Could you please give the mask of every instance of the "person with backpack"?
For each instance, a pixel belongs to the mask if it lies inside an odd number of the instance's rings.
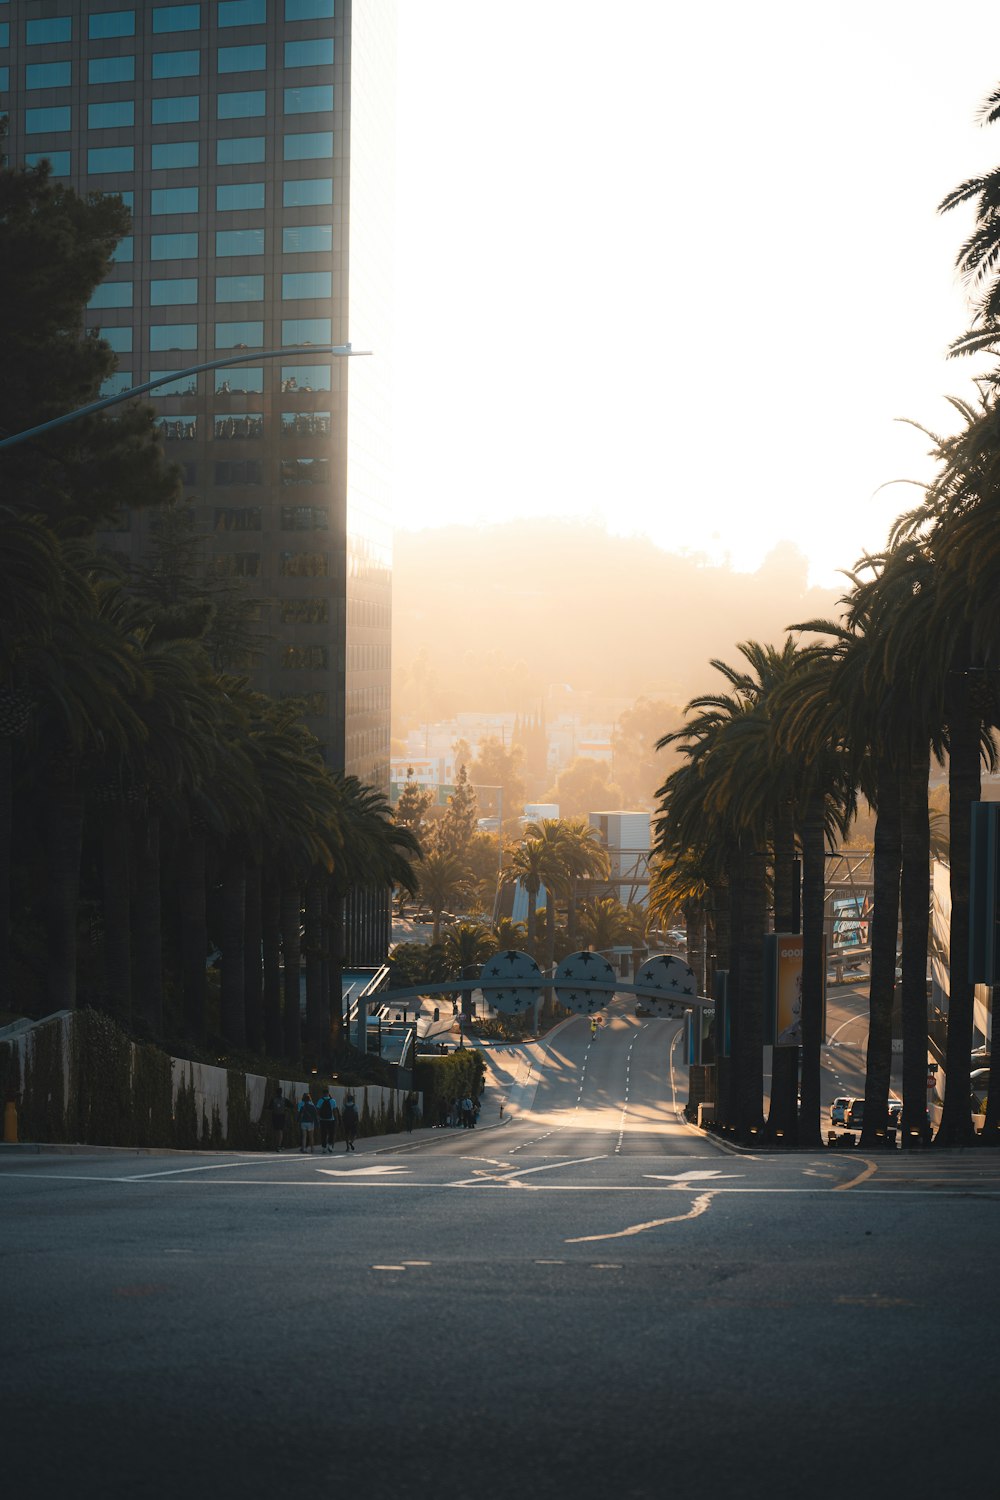
[[[288,1102],[279,1083],[270,1102],[271,1124],[275,1140],[275,1149],[280,1152],[283,1148],[283,1137],[287,1118]]]
[[[345,1139],[345,1151],[354,1151],[359,1122],[358,1112],[353,1095],[348,1094],[345,1100],[342,1116],[342,1121]]]
[[[333,1154],[338,1113],[337,1101],[331,1094],[329,1086],[326,1086],[317,1106],[321,1137],[321,1148],[324,1153]]]
[[[300,1149],[301,1154],[312,1154],[314,1149],[314,1134],[318,1113],[316,1104],[312,1099],[308,1089],[302,1097],[299,1106],[298,1115],[302,1141]]]

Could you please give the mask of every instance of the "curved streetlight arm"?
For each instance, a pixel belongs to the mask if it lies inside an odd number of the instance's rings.
[[[349,343],[344,345],[321,345],[313,344],[266,351],[245,351],[235,356],[208,361],[197,365],[169,372],[157,378],[99,400],[16,434],[0,439],[0,450],[59,427],[76,419],[138,396],[159,386],[192,375],[210,370],[282,357],[307,354],[331,354],[343,357],[371,355],[371,351],[354,350]]]

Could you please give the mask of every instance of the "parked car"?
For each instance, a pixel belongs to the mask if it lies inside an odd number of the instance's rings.
[[[848,1129],[859,1129],[863,1126],[864,1098],[853,1098],[849,1100],[845,1115],[845,1124]]]
[[[848,1097],[841,1096],[836,1098],[831,1105],[830,1112],[831,1124],[839,1124],[843,1125],[845,1122],[846,1111],[851,1101]]]
[[[902,1101],[889,1099],[888,1103],[887,1112],[887,1128],[898,1129],[901,1123],[902,1107]]]

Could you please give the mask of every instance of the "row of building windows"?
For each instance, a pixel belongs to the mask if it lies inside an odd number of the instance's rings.
[[[213,437],[221,440],[237,438],[263,438],[265,430],[264,417],[258,413],[230,413],[216,413],[213,419]],[[306,413],[281,413],[281,436],[328,436],[332,429],[331,413],[326,412],[310,412]]]
[[[214,511],[214,531],[219,532],[258,532],[262,530],[263,513],[261,507],[220,507]],[[329,530],[329,513],[327,507],[299,506],[281,506],[280,511],[280,529],[287,531]]]
[[[283,89],[283,111],[285,115],[327,113],[333,109],[333,88],[328,85]],[[121,99],[87,104],[87,130],[135,127],[135,100]],[[67,105],[27,107],[24,112],[25,134],[64,133],[72,128],[72,107]],[[198,142],[182,143],[195,148],[194,159],[156,160],[155,153],[176,149],[181,143],[170,143],[153,147],[152,167],[186,166],[198,165],[197,148]],[[264,137],[253,145],[258,154],[247,156],[218,156],[217,164],[229,164],[234,161],[264,161]],[[231,148],[234,142],[218,141],[219,148]],[[176,118],[151,123],[177,123]],[[28,87],[46,87],[43,83],[32,84],[29,80]],[[61,64],[45,64],[43,68],[61,67]]]
[[[331,462],[325,458],[281,459],[280,466],[281,487],[329,485],[331,476]],[[212,483],[217,487],[258,487],[264,484],[264,471],[262,461],[254,459],[239,459],[214,462]],[[197,422],[195,417],[168,417],[160,416],[156,424],[166,441],[192,441],[197,435]],[[327,529],[326,523],[316,519],[310,526],[295,525],[282,529]],[[312,509],[317,517],[323,511],[322,507]]]
[[[333,226],[325,225],[286,226],[282,230],[281,249],[284,254],[319,253],[331,251],[333,246]],[[147,253],[152,261],[198,258],[201,241],[198,231],[176,233],[153,234],[149,240]],[[216,256],[262,256],[265,252],[265,232],[263,228],[247,228],[234,230],[216,230],[214,248]],[[123,239],[116,252],[115,260],[124,261],[133,259],[127,248],[122,254]]]
[[[331,576],[329,553],[280,551],[278,555],[279,575],[283,577],[315,578]],[[221,555],[211,560],[210,571],[215,577],[239,577],[258,578],[261,572],[261,554],[257,552],[236,552]]]
[[[329,178],[298,178],[285,180],[282,185],[282,207],[330,206],[333,201],[333,181]],[[150,190],[150,213],[156,215],[199,212],[199,191],[198,186]],[[265,184],[251,183],[216,187],[216,211],[236,211],[265,208]],[[35,166],[43,160],[49,161],[53,177],[68,177],[70,173],[71,153],[66,151],[41,150],[33,153],[25,153],[24,160],[28,166]],[[134,160],[133,147],[96,148],[88,153],[88,159],[96,154],[98,161],[118,160],[116,153],[125,152],[124,160]],[[113,189],[112,195],[119,196],[130,210],[134,209],[133,191]],[[114,170],[106,166],[101,171]]]
[[[211,7],[194,4],[153,7],[151,30],[154,35],[201,30],[203,8],[207,25]],[[90,41],[134,36],[136,32],[136,11],[132,9],[91,13],[87,19],[87,35]],[[266,23],[266,0],[217,0],[216,19],[220,29]],[[26,20],[24,38],[26,45],[43,45],[70,42],[73,38],[73,16],[67,15]],[[334,15],[334,0],[284,0],[284,18],[286,22],[332,19]],[[0,47],[10,46],[10,23],[4,21],[0,26]],[[227,50],[264,50],[258,49],[222,49]]]
[[[281,299],[285,301],[328,298],[332,295],[332,273],[326,270],[297,273],[282,273],[281,278]],[[168,306],[195,305],[199,302],[198,277],[155,279],[149,282],[149,306]],[[214,277],[215,302],[220,303],[232,302],[249,303],[264,301],[264,275],[247,274]],[[96,289],[88,306],[93,309],[133,307],[134,285],[131,281],[102,282]]]
[[[150,58],[150,76],[153,81],[201,76],[203,52],[197,50],[153,52]],[[267,46],[262,45],[217,48],[216,71],[219,75],[267,71]],[[95,84],[134,81],[136,74],[134,55],[88,59],[88,83]],[[72,80],[71,62],[59,61],[25,65],[25,89],[68,87]],[[291,57],[301,61],[288,63],[289,47],[285,48],[285,66],[324,66],[327,56],[332,62],[332,40],[328,47],[312,42],[291,44]],[[327,90],[330,102],[314,106],[320,109],[333,109],[331,85]]]
[[[302,366],[281,366],[280,389],[283,395],[307,394],[331,391],[331,370],[329,366]],[[214,393],[225,395],[261,394],[264,389],[264,367],[239,367],[214,371]],[[116,353],[133,352],[133,332],[131,327],[103,329],[102,337]],[[199,389],[198,376],[187,375],[157,388],[156,395],[197,395]],[[161,325],[150,330],[152,349],[161,350],[167,346],[158,339],[153,343],[153,335],[170,338],[178,325]],[[329,413],[282,413],[282,423],[312,419],[329,422]],[[167,370],[151,370],[146,379],[155,380],[170,374]]]
[[[201,114],[201,97],[196,94],[150,99],[150,121],[152,125],[199,122]],[[91,86],[135,82],[136,60],[134,55],[107,56],[87,59],[87,81]],[[224,92],[217,95],[216,103],[217,119],[263,117],[266,113],[266,90]],[[284,68],[290,70],[305,67],[330,66],[333,62],[333,39],[317,39],[304,42],[287,42],[284,51]],[[72,62],[68,60],[25,65],[25,90],[68,87],[72,81]],[[325,85],[314,95],[309,87],[290,87],[283,90],[285,113],[332,110],[333,106],[333,85]],[[10,67],[4,64],[0,69],[0,90],[6,92],[10,87]],[[321,102],[306,103],[295,95]]]
[[[323,160],[333,157],[333,132],[310,132],[304,134],[286,135],[283,139],[283,160],[288,161]],[[135,147],[117,145],[109,147],[88,147],[86,153],[87,171],[90,176],[135,171]],[[199,166],[199,141],[154,143],[150,149],[150,167],[159,170]],[[264,207],[264,183],[231,185],[229,189],[217,188],[217,208]],[[69,129],[69,107],[26,110],[26,133],[59,133]],[[240,155],[258,150],[255,137],[247,142],[219,142],[218,164],[229,165],[263,161],[263,142],[258,155]],[[185,195],[188,206],[177,208],[156,208],[157,190],[152,190],[151,212],[198,212],[198,187],[166,190]],[[68,175],[70,154],[40,150],[29,157],[29,163],[45,157],[52,162],[54,175]],[[62,171],[56,171],[56,157],[65,157]],[[239,188],[254,190],[240,199]],[[241,201],[218,201],[220,196],[234,198]],[[118,106],[93,106],[104,111]],[[64,115],[66,123],[58,123]]]
[[[151,352],[180,352],[199,348],[198,324],[166,324],[151,326],[149,330],[149,347]],[[220,322],[215,324],[215,349],[264,348],[263,321],[242,322]],[[281,321],[281,346],[320,344],[331,344],[331,319],[285,319]],[[329,367],[305,366],[282,367],[282,391],[330,389]],[[102,329],[102,334],[118,352],[123,352],[110,337],[119,330]],[[103,286],[116,286],[122,283],[104,283]],[[129,300],[121,306],[132,306]]]

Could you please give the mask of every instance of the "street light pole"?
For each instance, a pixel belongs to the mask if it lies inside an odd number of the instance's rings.
[[[237,355],[209,361],[193,366],[168,372],[152,380],[99,400],[21,432],[0,439],[0,450],[55,429],[74,420],[143,394],[160,386],[188,376],[215,369],[272,359],[300,355],[330,354],[340,357],[368,356],[372,351],[356,350],[348,343],[343,345],[323,345],[311,344],[266,351],[244,351]]]

